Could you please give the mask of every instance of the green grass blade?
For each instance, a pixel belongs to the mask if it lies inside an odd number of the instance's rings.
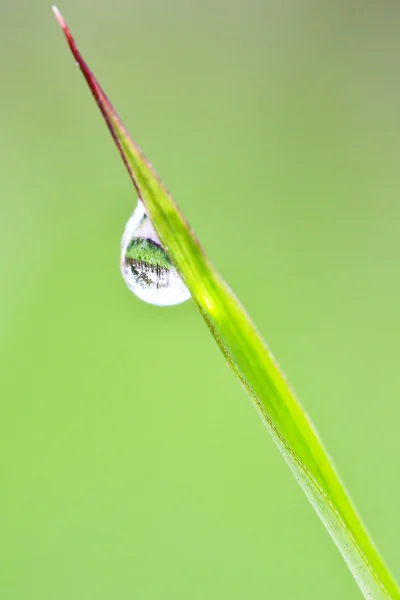
[[[372,542],[308,417],[299,403],[280,369],[245,311],[227,285],[215,270],[189,225],[149,162],[130,137],[100,86],[82,58],[60,13],[55,9],[56,16],[65,34],[73,54],[95,98],[140,197],[163,245],[188,287],[201,313],[227,360],[255,405],[279,449],[334,541],[366,598],[382,599],[387,598],[400,599],[400,590]]]

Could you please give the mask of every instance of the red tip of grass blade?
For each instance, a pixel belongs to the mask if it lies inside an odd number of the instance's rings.
[[[52,9],[60,26],[64,33],[71,51],[87,82],[101,110],[106,108],[113,113],[115,112],[112,107],[105,94],[98,83],[96,79],[84,60],[78,49],[74,39],[63,17],[55,5],[53,5]]]
[[[84,60],[64,19],[57,7],[53,4],[52,8],[56,18],[65,36],[71,51],[98,105],[121,156],[139,196],[142,200],[142,195],[136,179],[129,164],[117,133],[118,130],[129,142],[144,163],[150,166],[147,160],[138,146],[133,142],[112,105],[93,74]],[[156,173],[152,170],[155,176],[159,179]]]
[[[52,9],[62,29],[64,30],[67,28],[66,25],[66,24],[60,12],[56,6],[54,5],[53,4]]]

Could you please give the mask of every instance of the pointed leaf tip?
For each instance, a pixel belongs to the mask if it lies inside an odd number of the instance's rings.
[[[56,18],[62,29],[64,29],[66,28],[66,24],[63,17],[58,9],[55,5],[52,5],[52,9],[56,17]]]
[[[97,80],[85,61],[82,56],[71,33],[69,28],[57,7],[53,5],[53,11],[63,32],[72,54],[85,79],[96,102],[103,116],[108,128],[140,198],[142,199],[142,191],[143,182],[147,177],[154,178],[160,186],[162,185],[157,175],[140,150],[129,136],[117,114]],[[140,186],[134,172],[128,159],[128,153],[131,161],[135,155],[138,162],[136,166],[138,170],[137,174],[143,176],[142,169],[146,169],[146,175]]]

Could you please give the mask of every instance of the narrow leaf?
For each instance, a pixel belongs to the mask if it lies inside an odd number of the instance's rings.
[[[85,78],[105,120],[139,196],[167,253],[188,287],[205,321],[231,367],[250,397],[294,475],[333,539],[357,582],[365,598],[383,599],[387,598],[400,599],[400,590],[372,542],[311,422],[296,398],[287,381],[249,317],[227,285],[215,270],[189,225],[153,168],[137,145],[133,142],[105,94],[80,54],[68,28],[59,11],[53,7],[57,19],[65,35],[73,55]]]

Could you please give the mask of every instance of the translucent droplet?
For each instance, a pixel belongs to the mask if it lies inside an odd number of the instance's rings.
[[[122,275],[129,289],[137,296],[146,302],[156,305],[172,305],[180,303],[190,298],[190,293],[163,248],[150,220],[147,216],[142,202],[140,200],[133,214],[127,223],[121,242],[121,269]]]

